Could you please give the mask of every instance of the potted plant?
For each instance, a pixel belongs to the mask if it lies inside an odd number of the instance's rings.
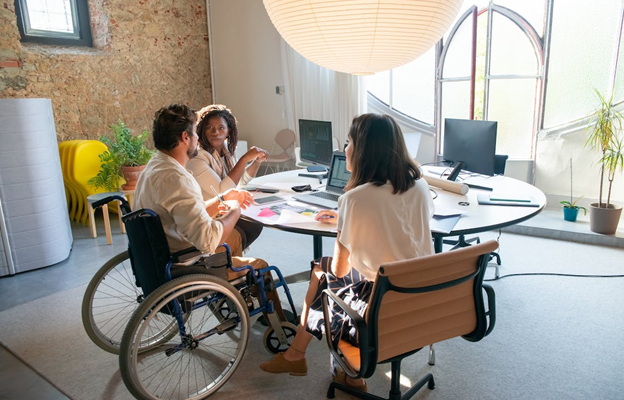
[[[596,90],[595,91],[601,103],[587,128],[590,133],[585,145],[599,151],[600,157],[599,161],[600,167],[599,202],[590,204],[590,229],[597,233],[614,234],[617,229],[621,213],[622,207],[611,204],[611,193],[613,181],[618,168],[622,171],[624,160],[622,142],[618,135],[622,127],[623,115],[615,109],[612,103],[612,97],[608,100]],[[603,203],[603,194],[605,173],[607,174],[608,190],[607,201]]]
[[[583,196],[582,196],[573,201],[571,196],[569,201],[559,201],[563,206],[564,216],[564,220],[574,222],[577,220],[578,212],[579,210],[583,210],[585,216],[587,213],[587,208],[580,206],[575,205]]]
[[[103,188],[108,191],[116,191],[120,189],[120,177],[125,178],[125,184],[121,185],[121,189],[126,190],[133,190],[139,175],[154,153],[145,147],[145,141],[148,135],[146,130],[141,134],[137,136],[133,136],[130,129],[120,119],[116,124],[110,125],[114,136],[110,138],[103,136],[99,139],[108,146],[108,150],[99,156],[101,163],[101,168],[97,175],[89,180],[88,183],[96,188]]]
[[[580,197],[573,201],[573,181],[572,158],[570,158],[570,201],[559,201],[564,206],[563,210],[564,214],[564,220],[572,222],[575,222],[577,219],[579,209],[583,210],[585,216],[587,213],[587,209],[581,206],[577,206],[576,204],[583,196]]]

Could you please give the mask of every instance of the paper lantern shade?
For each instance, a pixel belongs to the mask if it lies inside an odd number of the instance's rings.
[[[443,35],[453,22],[462,4],[463,0],[262,0],[272,22],[285,41],[305,58],[321,66],[337,71],[360,75],[367,75],[401,66],[417,58],[431,48]]]

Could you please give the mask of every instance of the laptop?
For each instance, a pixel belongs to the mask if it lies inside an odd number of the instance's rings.
[[[346,168],[346,155],[342,152],[334,152],[332,156],[332,160],[325,189],[320,191],[292,196],[294,200],[316,205],[330,209],[337,208],[338,199],[344,192],[344,188],[349,180],[351,174]]]

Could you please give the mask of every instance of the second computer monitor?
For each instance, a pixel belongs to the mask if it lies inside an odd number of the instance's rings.
[[[497,121],[491,121],[452,119],[446,118],[445,123],[444,140],[443,159],[454,163],[461,162],[464,164],[460,167],[464,170],[485,175],[494,175],[495,156],[497,131]]]
[[[301,160],[306,162],[329,167],[332,161],[333,145],[331,122],[327,121],[322,121],[299,119],[300,152]]]

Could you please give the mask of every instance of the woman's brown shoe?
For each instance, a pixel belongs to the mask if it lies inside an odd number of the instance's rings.
[[[352,388],[361,392],[368,392],[368,388],[366,383],[365,381],[363,385],[353,385],[348,383],[346,379],[347,379],[347,377],[346,373],[342,370],[338,370],[337,375],[333,375],[332,378],[334,382],[342,384]]]
[[[263,371],[271,373],[288,373],[294,376],[303,376],[307,375],[307,362],[305,358],[301,359],[302,360],[290,361],[285,359],[282,353],[277,353],[271,361],[265,362],[260,365],[260,367]]]

